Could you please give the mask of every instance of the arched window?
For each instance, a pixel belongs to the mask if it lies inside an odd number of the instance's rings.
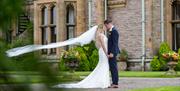
[[[74,38],[75,36],[75,12],[74,8],[72,4],[68,4],[70,5],[67,5],[66,10],[66,20],[67,34],[67,39]]]
[[[173,1],[172,10],[173,14],[171,15],[173,15],[172,20],[173,36],[173,48],[176,52],[180,47],[180,0],[175,0]]]
[[[67,15],[66,13],[67,17],[66,19],[67,19],[66,21],[67,25],[66,23],[67,27],[67,39],[73,38],[74,37],[75,27],[75,14],[73,5],[69,4],[67,7]]]
[[[41,40],[42,45],[44,45],[48,44],[48,34],[47,30],[48,18],[48,11],[47,7],[43,7],[41,11],[41,34],[42,32],[41,37],[42,35],[41,39],[42,41]],[[42,50],[42,54],[47,54],[47,49],[43,49],[45,50]]]

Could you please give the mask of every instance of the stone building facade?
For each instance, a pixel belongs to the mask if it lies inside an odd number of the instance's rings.
[[[29,18],[34,22],[34,44],[46,44],[65,40],[79,35],[86,31],[91,26],[103,23],[104,19],[108,18],[112,19],[113,23],[117,29],[120,35],[119,42],[119,47],[122,49],[126,49],[129,55],[129,62],[128,60],[129,65],[128,70],[141,70],[141,59],[143,55],[142,52],[142,9],[142,4],[141,0],[107,0],[107,5],[105,0],[27,0],[29,3],[25,6],[28,13]],[[156,55],[161,42],[162,42],[161,29],[161,24],[165,25],[164,26],[164,34],[163,36],[165,41],[170,45],[173,50],[177,50],[180,46],[180,0],[163,0],[163,12],[164,10],[163,16],[164,18],[162,22],[161,17],[161,4],[162,4],[161,0],[145,0],[145,59],[145,66],[146,70],[149,70],[149,63],[155,54]],[[42,50],[42,55],[45,55],[45,57],[53,59],[58,59],[59,56],[63,48],[57,48],[55,49]]]

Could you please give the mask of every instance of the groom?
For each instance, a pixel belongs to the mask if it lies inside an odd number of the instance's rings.
[[[117,31],[113,25],[111,20],[108,19],[104,21],[104,24],[107,29],[108,33],[108,49],[109,65],[110,69],[112,78],[112,83],[110,87],[111,88],[118,88],[118,73],[117,64],[116,57],[117,55],[120,51],[118,45],[118,43],[119,35]]]

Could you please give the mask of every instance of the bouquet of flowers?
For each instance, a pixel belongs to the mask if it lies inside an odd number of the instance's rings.
[[[170,52],[164,53],[161,55],[166,59],[172,59],[174,61],[178,61],[180,58],[179,54],[173,51],[168,51]]]

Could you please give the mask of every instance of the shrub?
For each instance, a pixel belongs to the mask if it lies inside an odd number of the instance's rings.
[[[78,51],[79,55],[80,54],[78,59],[79,61],[79,67],[75,70],[78,71],[92,71],[96,66],[98,62],[99,57],[98,55],[98,51],[95,46],[94,42],[92,42],[88,44],[83,46],[77,46],[73,48],[73,50]],[[59,66],[61,71],[65,71],[69,70],[65,65],[65,61],[61,56]]]
[[[95,68],[97,64],[99,59],[98,52],[97,50],[94,50],[92,54],[89,58],[90,68],[91,71],[95,69],[93,68]]]
[[[176,71],[180,71],[180,61],[178,61],[178,63],[175,69]]]
[[[169,45],[167,44],[169,43],[163,42],[162,42],[159,49],[159,60],[161,64],[161,69],[158,71],[164,71],[168,69],[167,65],[166,65],[169,60],[165,59],[162,55],[165,53],[167,53],[171,51],[172,51]]]
[[[178,63],[175,69],[176,71],[180,71],[180,60],[179,58]],[[178,50],[178,54],[180,55],[180,47]]]
[[[164,71],[168,69],[166,63],[167,65],[168,60],[164,58],[163,58],[162,54],[170,52],[171,50],[169,46],[166,42],[162,42],[164,43],[161,43],[158,54],[158,56],[154,56],[153,60],[150,62],[151,69],[154,71]]]
[[[126,50],[124,49],[122,49],[120,54],[119,55],[119,61],[123,61],[121,62],[125,61],[124,62],[128,60],[128,54]]]
[[[60,58],[59,69],[61,71],[68,71],[70,69],[65,65],[65,61],[66,61],[63,57]]]
[[[165,42],[162,42],[164,43],[161,43],[159,50],[159,55],[163,55],[161,54],[166,53],[172,50],[170,49],[169,45]]]
[[[167,59],[166,61],[163,57],[159,57],[159,61],[161,66],[160,65],[160,70],[158,71],[164,71],[168,70],[167,63]]]
[[[154,56],[152,61],[150,62],[151,70],[155,71],[159,71],[161,68],[161,64],[158,58],[158,56]]]
[[[79,52],[80,56],[79,61],[79,67],[76,69],[79,71],[89,71],[90,69],[89,68],[90,64],[89,66],[89,61],[86,55],[86,52],[82,49],[84,48],[78,47],[74,49]]]

